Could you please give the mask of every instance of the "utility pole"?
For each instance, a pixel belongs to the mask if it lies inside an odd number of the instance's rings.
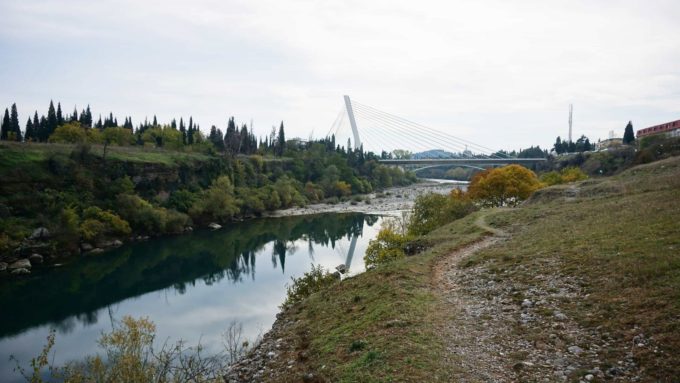
[[[571,142],[572,142],[572,126],[573,118],[572,120],[573,112],[573,104],[570,104],[569,107],[569,121],[568,119],[569,126],[568,141]]]

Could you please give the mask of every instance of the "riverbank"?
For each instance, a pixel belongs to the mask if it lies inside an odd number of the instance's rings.
[[[368,271],[315,294],[280,314],[272,330],[255,350],[233,368],[227,376],[232,381],[314,382],[387,381],[413,382],[486,381],[653,381],[672,382],[679,374],[676,351],[680,346],[680,259],[677,252],[680,233],[676,220],[680,212],[680,157],[632,168],[614,177],[596,179],[543,189],[519,208],[481,211],[439,228],[421,239],[428,247],[423,253]]]
[[[265,216],[270,217],[281,217],[318,214],[327,213],[346,213],[351,212],[369,214],[388,214],[406,210],[410,210],[413,206],[417,197],[424,194],[432,193],[445,194],[450,192],[454,187],[464,188],[468,185],[465,183],[448,182],[444,183],[430,180],[426,180],[421,182],[407,186],[395,187],[389,188],[382,191],[363,195],[354,196],[345,201],[341,201],[333,204],[326,203],[312,204],[302,207],[295,207],[266,213]]]

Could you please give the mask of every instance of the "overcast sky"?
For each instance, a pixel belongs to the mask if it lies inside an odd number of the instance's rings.
[[[246,124],[253,120],[256,134],[263,135],[283,119],[289,137],[325,136],[343,105],[344,93],[370,106],[495,149],[517,149],[533,145],[550,146],[557,135],[567,136],[568,104],[574,103],[574,136],[585,134],[595,141],[614,129],[619,137],[629,119],[636,129],[680,118],[680,1],[505,1],[400,1],[394,0],[320,1],[256,0],[148,1],[138,0],[58,1],[0,0],[0,107],[17,103],[22,124],[35,109],[44,114],[51,99],[61,102],[66,112],[90,104],[95,114],[131,115],[135,124],[156,114],[161,122],[192,115],[206,132],[213,123],[224,130],[229,115]]]

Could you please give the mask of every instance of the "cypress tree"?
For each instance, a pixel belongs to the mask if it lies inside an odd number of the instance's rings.
[[[55,109],[52,101],[50,101],[47,117],[46,123],[43,140],[47,140],[54,131],[58,125],[58,122]]]
[[[157,119],[155,114],[153,117],[153,125],[154,127],[158,126],[158,124]]]
[[[5,111],[0,128],[0,139],[2,140],[6,140],[8,139],[8,135],[11,129],[11,125],[9,113],[9,111],[6,107]]]
[[[187,133],[187,144],[192,145],[194,142],[194,132],[193,123],[193,119],[190,115],[190,118]]]
[[[233,155],[237,153],[239,144],[239,140],[233,116],[229,120],[227,129],[225,135],[224,139],[225,147],[226,151]]]
[[[35,111],[33,119],[33,125],[32,123],[33,128],[33,132],[32,139],[36,141],[41,141],[41,137],[42,133],[40,125],[40,122],[37,111]]]
[[[63,117],[62,111],[61,109],[60,102],[58,102],[57,110],[56,114],[57,120],[57,126],[63,125],[65,121]]]
[[[11,107],[10,121],[11,125],[10,127],[11,131],[14,135],[14,140],[17,141],[21,141],[22,137],[16,104],[14,103]]]
[[[624,133],[623,140],[623,144],[630,144],[634,143],[635,139],[635,135],[633,129],[632,121],[629,121],[625,128]]]
[[[277,140],[277,151],[279,156],[282,156],[284,152],[286,143],[285,139],[284,126],[283,121],[282,121],[280,126],[278,135]]]
[[[26,124],[25,133],[24,137],[25,141],[32,141],[36,138],[34,137],[35,133],[33,128],[33,124],[31,118],[29,117]]]
[[[92,127],[93,121],[92,115],[89,104],[88,104],[84,113],[85,114],[83,126],[84,125],[88,127]],[[100,124],[101,122],[101,114],[100,116]]]
[[[70,118],[70,122],[73,122],[78,121],[78,114],[77,109],[74,105],[74,108],[73,113]]]
[[[186,145],[187,143],[187,134],[186,129],[183,122],[182,118],[180,118],[179,129],[181,133],[182,137],[182,141],[183,145]]]
[[[95,125],[95,128],[99,129],[103,129],[103,125],[104,126],[102,122],[101,116],[100,114],[98,121]]]

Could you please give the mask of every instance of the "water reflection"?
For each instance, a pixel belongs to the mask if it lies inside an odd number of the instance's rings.
[[[62,334],[74,331],[79,323],[86,326],[97,323],[99,310],[123,300],[150,292],[170,288],[182,296],[199,281],[210,286],[225,280],[235,284],[256,279],[256,260],[267,244],[273,243],[271,255],[271,265],[285,275],[288,255],[299,253],[298,244],[306,242],[309,258],[306,263],[314,262],[315,246],[336,248],[336,242],[344,238],[351,240],[350,251],[354,251],[357,237],[362,235],[365,224],[372,226],[379,217],[358,215],[326,215],[256,220],[237,224],[218,232],[197,232],[190,235],[168,238],[130,245],[102,255],[79,259],[57,269],[36,271],[28,278],[19,280],[4,278],[0,287],[0,304],[4,308],[0,317],[0,338],[18,334],[32,327],[50,323]],[[352,262],[351,254],[346,261]]]

